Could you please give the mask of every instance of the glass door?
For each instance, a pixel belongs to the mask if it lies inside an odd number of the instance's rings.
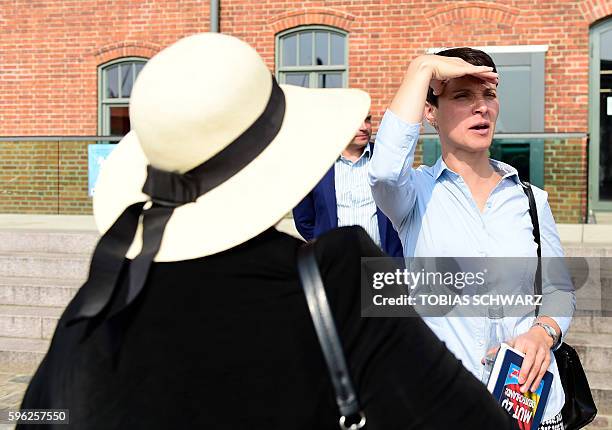
[[[597,211],[612,211],[612,18],[595,26],[591,29],[590,82],[590,106],[589,125],[590,137],[589,160],[589,191],[590,209]]]

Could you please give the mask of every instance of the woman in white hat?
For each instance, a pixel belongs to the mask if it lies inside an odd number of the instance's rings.
[[[256,428],[337,429],[340,413],[334,399],[334,389],[298,276],[296,255],[303,242],[273,229],[276,222],[302,199],[332,164],[369,110],[369,95],[357,90],[310,90],[287,86],[280,88],[255,50],[237,39],[217,34],[200,34],[183,39],[151,58],[134,85],[130,109],[132,131],[118,144],[101,173],[94,200],[94,216],[103,235],[93,255],[89,278],[61,318],[49,351],[28,388],[22,408],[68,408],[72,427],[89,429],[144,428]],[[313,248],[361,409],[357,422],[344,422],[344,427],[361,428],[365,420],[369,429],[390,428],[510,428],[509,419],[486,392],[418,318],[360,318],[360,256],[383,256],[361,228],[342,228],[321,237]],[[317,124],[318,138],[312,140],[312,123]]]

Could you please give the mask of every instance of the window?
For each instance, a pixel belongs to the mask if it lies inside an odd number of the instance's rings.
[[[589,128],[590,132],[589,153],[589,209],[596,211],[594,216],[612,211],[612,19],[608,18],[594,25],[590,30],[590,63]]]
[[[530,133],[544,132],[544,111],[545,105],[544,100],[545,82],[544,67],[545,47],[531,46],[516,47],[517,52],[508,52],[501,47],[497,50],[483,48],[493,58],[500,76],[500,83],[498,89],[498,93],[501,105],[496,128],[497,133]],[[528,52],[520,52],[521,48]]]
[[[533,133],[544,132],[545,90],[545,55],[548,45],[520,45],[518,46],[503,46],[473,47],[488,53],[496,64],[500,77],[500,83],[498,89],[498,95],[500,102],[500,112],[496,126],[496,133]],[[434,129],[426,123],[426,133],[435,133]],[[444,48],[429,49],[427,53],[434,53],[444,49]]]
[[[281,33],[277,37],[276,62],[277,79],[282,84],[289,84],[313,88],[338,88],[347,86],[347,57],[348,53],[347,44],[347,33],[327,27],[303,27],[298,29],[294,29]]]
[[[123,136],[129,132],[130,128],[130,123],[128,109],[129,100],[133,86],[136,78],[146,62],[146,59],[138,58],[123,58],[105,64],[99,68],[99,98],[100,102],[99,111],[99,134],[104,135]]]

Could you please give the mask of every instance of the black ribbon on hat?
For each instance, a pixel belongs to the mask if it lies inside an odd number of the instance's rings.
[[[254,160],[272,141],[280,131],[285,112],[285,96],[275,80],[272,76],[272,90],[266,108],[254,123],[228,146],[203,163],[183,174],[161,170],[149,165],[147,169],[147,177],[142,191],[150,197],[151,206],[144,210],[145,201],[135,203],[127,207],[105,234],[100,239],[94,251],[87,280],[68,307],[62,319],[65,325],[71,325],[83,320],[96,317],[108,306],[117,287],[117,282],[124,262],[125,256],[133,240],[141,217],[143,226],[142,250],[129,267],[129,288],[124,302],[117,307],[113,306],[113,313],[106,316],[106,320],[120,312],[132,303],[139,296],[146,282],[150,267],[160,247],[165,228],[175,209],[182,205],[196,201],[201,196],[228,180]]]

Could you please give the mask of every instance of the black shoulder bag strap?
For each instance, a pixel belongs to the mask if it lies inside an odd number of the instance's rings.
[[[352,382],[327,298],[314,253],[314,241],[299,247],[297,254],[297,262],[299,275],[317,335],[332,381],[335,391],[337,404],[341,414],[339,422],[341,430],[355,430],[363,428],[366,422],[366,418],[360,407]],[[346,423],[350,419],[357,421],[351,424]]]
[[[522,180],[521,183],[523,190],[527,196],[529,201],[529,211],[533,227],[533,232],[534,240],[537,245],[537,253],[538,261],[536,275],[534,285],[535,294],[541,296],[542,294],[542,274],[541,251],[541,243],[539,223],[536,204],[532,188],[530,183]],[[535,311],[535,316],[539,316],[540,305],[537,305]]]

